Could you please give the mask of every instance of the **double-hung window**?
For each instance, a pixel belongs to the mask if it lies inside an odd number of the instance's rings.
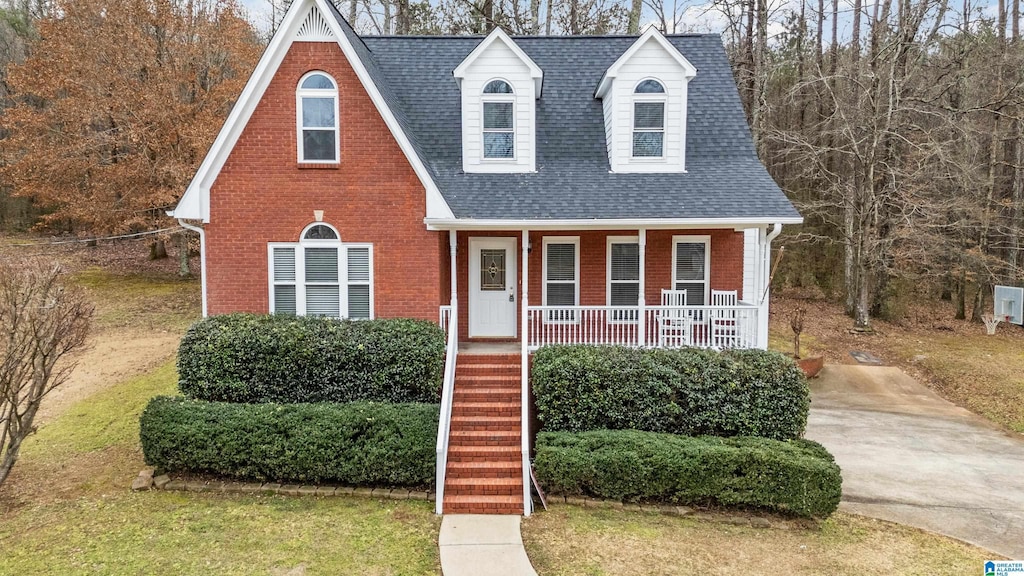
[[[707,305],[709,296],[710,236],[673,236],[673,273],[672,277],[673,289],[687,291],[686,304],[691,305]]]
[[[513,160],[515,156],[515,95],[510,84],[502,80],[492,80],[485,85],[482,97],[483,125],[483,159],[488,160]]]
[[[543,301],[545,306],[558,307],[576,307],[579,301],[579,278],[580,262],[579,237],[556,237],[543,238],[544,255],[543,268]],[[575,309],[549,310],[545,317],[546,322],[575,322],[577,318]]]
[[[665,90],[662,84],[656,80],[648,79],[640,82],[634,90],[633,105],[632,158],[651,158],[656,159],[664,157],[665,113],[667,98]]]
[[[372,296],[373,281],[372,270],[372,246],[367,244],[352,244],[342,243],[335,230],[326,224],[314,224],[306,229],[298,243],[273,243],[269,245],[270,283],[270,313],[314,315],[355,319],[364,319],[373,317]]]
[[[338,123],[338,89],[333,79],[324,72],[315,71],[307,74],[301,79],[296,93],[297,115],[297,139],[298,161],[302,163],[339,163],[340,149]]]
[[[640,274],[639,246],[637,237],[608,237],[608,245],[607,260],[608,264],[607,271],[608,285],[607,300],[609,306],[639,306]],[[609,320],[616,322],[635,322],[637,318],[637,312],[633,310],[613,310]]]

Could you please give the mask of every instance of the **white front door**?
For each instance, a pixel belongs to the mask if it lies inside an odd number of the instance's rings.
[[[469,238],[469,337],[515,337],[517,331],[516,312],[517,308],[516,279],[517,266],[516,261],[516,238]]]

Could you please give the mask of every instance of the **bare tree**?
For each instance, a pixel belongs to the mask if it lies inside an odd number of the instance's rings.
[[[0,328],[4,332],[0,344],[0,485],[6,480],[17,459],[22,443],[34,430],[33,421],[46,395],[67,381],[74,364],[66,360],[67,354],[85,344],[93,309],[80,290],[65,284],[59,265],[33,261],[15,263],[9,260],[0,262]]]

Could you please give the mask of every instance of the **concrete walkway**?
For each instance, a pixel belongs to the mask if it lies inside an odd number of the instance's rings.
[[[517,515],[470,515],[448,514],[443,516],[439,537],[441,569],[444,576],[537,576],[526,554],[521,537],[520,526],[521,517]]]
[[[1024,560],[1024,437],[1004,432],[982,418],[943,399],[895,367],[830,365],[811,383],[812,401],[806,436],[823,444],[834,454],[843,471],[843,510],[930,530],[963,540],[1016,560]]]

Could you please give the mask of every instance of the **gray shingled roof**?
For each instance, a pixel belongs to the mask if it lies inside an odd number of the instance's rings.
[[[592,96],[605,70],[635,41],[637,37],[518,37],[514,40],[544,71],[543,95],[537,102],[537,173],[512,174],[467,174],[462,171],[460,93],[452,72],[483,38],[474,37],[358,37],[335,10],[335,15],[419,154],[457,218],[494,219],[727,218],[791,218],[800,216],[756,157],[731,70],[718,35],[680,35],[667,37],[699,71],[688,87],[686,174],[610,174],[601,102]]]

